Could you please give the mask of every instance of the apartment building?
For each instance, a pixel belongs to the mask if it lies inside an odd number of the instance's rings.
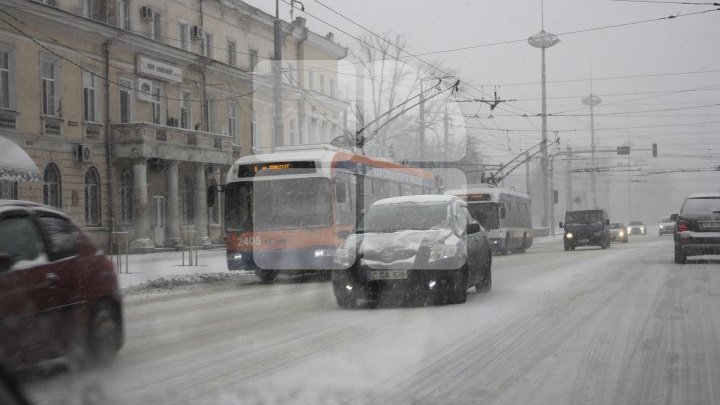
[[[207,207],[209,186],[223,183],[226,170],[237,157],[282,146],[272,137],[271,79],[253,71],[256,66],[273,57],[273,17],[238,0],[0,0],[0,135],[15,141],[33,158],[43,176],[43,183],[0,182],[0,198],[26,199],[58,207],[72,215],[100,245],[107,246],[112,235],[127,239],[134,250],[179,246],[189,241],[206,244],[222,240],[222,204]],[[335,97],[338,60],[344,58],[348,50],[334,42],[331,34],[321,36],[307,29],[301,17],[290,23],[282,22],[284,110],[284,145],[328,142],[341,128],[340,112],[346,105]]]

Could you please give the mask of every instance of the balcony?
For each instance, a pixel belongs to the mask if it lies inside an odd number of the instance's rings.
[[[6,129],[15,130],[17,127],[17,117],[19,114],[18,112],[11,110],[4,109],[0,109],[0,129]]]
[[[100,140],[102,132],[103,125],[101,124],[89,122],[84,122],[84,135],[85,139],[92,140]]]
[[[111,126],[112,143],[115,156],[122,158],[154,158],[158,159],[230,165],[233,161],[233,148],[231,136],[145,123],[127,123],[125,124],[115,124]]]
[[[62,118],[57,117],[53,116],[43,115],[41,118],[42,122],[43,134],[47,135],[60,136],[62,135],[62,128],[64,121]]]

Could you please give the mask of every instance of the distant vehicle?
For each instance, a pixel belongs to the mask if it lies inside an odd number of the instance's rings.
[[[514,252],[524,253],[533,243],[533,235],[531,213],[531,200],[527,194],[484,184],[482,185],[468,185],[465,189],[447,190],[444,194],[455,195],[465,200],[471,213],[487,231],[494,251],[503,254]]]
[[[609,227],[610,223],[607,213],[604,209],[587,210],[566,211],[565,223],[560,222],[559,227],[564,229],[564,251],[573,250],[578,246],[589,246],[596,245],[604,249],[610,248],[610,232]]]
[[[674,261],[678,264],[686,264],[688,256],[701,255],[720,255],[720,193],[709,193],[707,194],[694,194],[687,197],[682,206],[679,214],[673,214],[672,218],[676,220],[674,235],[675,248]]]
[[[478,292],[490,291],[492,283],[492,253],[486,232],[470,213],[466,203],[456,196],[444,195],[426,195],[389,198],[377,201],[369,208],[353,235],[349,236],[336,255],[337,270],[333,271],[333,287],[338,306],[344,308],[355,306],[359,299],[376,300],[389,295],[401,301],[425,295],[433,296],[438,302],[463,303],[466,299],[466,290],[473,285]]]
[[[357,184],[361,183],[361,199],[366,207],[376,200],[393,196],[433,193],[437,191],[435,180],[431,173],[383,159],[378,159],[342,150],[329,149],[288,151],[242,157],[234,163],[228,173],[225,186],[225,219],[227,239],[227,264],[229,270],[251,270],[264,283],[273,282],[279,273],[294,274],[327,270],[328,277],[333,264],[333,255],[356,223],[356,204]]]
[[[674,232],[675,226],[675,222],[672,218],[668,217],[661,220],[658,225],[658,231],[660,236],[664,235],[665,234],[673,234]]]
[[[58,210],[33,203],[14,200],[0,200],[0,358],[3,366],[13,370],[51,359],[63,358],[81,362],[108,362],[123,345],[122,301],[113,264],[93,244],[85,233],[66,215]]]
[[[647,228],[645,224],[643,222],[639,221],[631,221],[630,223],[629,221],[628,230],[627,228],[628,233],[633,234],[646,235],[647,233]]]
[[[619,242],[628,243],[628,233],[624,224],[620,223],[611,223],[609,227],[610,236],[610,240]]]

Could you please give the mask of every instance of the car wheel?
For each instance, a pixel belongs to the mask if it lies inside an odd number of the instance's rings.
[[[501,254],[506,255],[508,255],[510,252],[510,244],[511,240],[509,235],[506,235],[505,241],[502,251],[501,249]]]
[[[576,247],[575,245],[570,245],[570,250],[573,251],[577,248]]]
[[[527,248],[527,235],[525,234],[523,235],[522,244],[519,249],[518,248],[519,253],[525,253]]]
[[[274,283],[277,278],[277,271],[271,270],[257,270],[256,275],[259,279],[261,283],[266,284],[270,284]]]
[[[121,345],[122,339],[122,326],[119,312],[113,306],[106,302],[101,302],[94,311],[90,321],[88,335],[88,359],[92,365],[105,365],[110,363],[115,357]]]
[[[449,297],[446,297],[448,303],[453,304],[460,304],[466,302],[467,295],[468,281],[468,274],[467,267],[462,267],[458,272],[456,283],[453,285],[452,290],[448,292]]]
[[[334,282],[333,285],[334,292],[337,304],[340,309],[349,309],[357,307],[357,300],[354,294],[346,290],[345,286]]]
[[[479,283],[475,285],[476,291],[480,293],[486,293],[490,291],[492,286],[492,274],[491,270],[492,264],[492,256],[488,254],[488,259],[486,264],[484,267],[484,275],[482,279]]]
[[[675,264],[686,264],[687,262],[687,256],[682,250],[677,247],[675,249],[674,260]]]

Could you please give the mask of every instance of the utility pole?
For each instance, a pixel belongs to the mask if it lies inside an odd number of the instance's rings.
[[[274,105],[273,133],[272,150],[274,151],[276,147],[281,146],[284,142],[283,114],[282,97],[282,79],[281,74],[282,46],[282,22],[279,15],[279,0],[276,0],[276,10],[274,22],[274,52],[272,64],[273,85]]]
[[[573,206],[572,180],[571,173],[572,168],[571,159],[571,150],[570,146],[566,146],[566,174],[565,179],[566,201],[566,211],[572,210]]]
[[[419,108],[419,160],[424,162],[425,154],[424,155],[425,148],[425,130],[426,132],[425,123],[425,99],[423,85],[423,80],[421,77],[420,82],[420,92],[419,99],[420,97]]]
[[[448,103],[446,99],[445,103],[444,126],[444,161],[448,162],[448,156],[449,156],[448,152],[449,144],[449,130],[448,107]]]
[[[546,93],[546,73],[545,52],[546,48],[552,47],[560,41],[555,35],[544,31],[544,13],[541,1],[541,32],[528,38],[528,43],[532,46],[541,50],[541,72],[542,94],[542,145],[541,165],[542,177],[541,182],[543,186],[542,190],[543,208],[544,213],[541,224],[542,227],[547,227],[551,214],[551,210],[553,203],[551,200],[548,168],[547,139],[547,116]]]
[[[525,168],[526,190],[526,194],[530,195],[530,165],[530,157],[529,152],[525,152]]]

